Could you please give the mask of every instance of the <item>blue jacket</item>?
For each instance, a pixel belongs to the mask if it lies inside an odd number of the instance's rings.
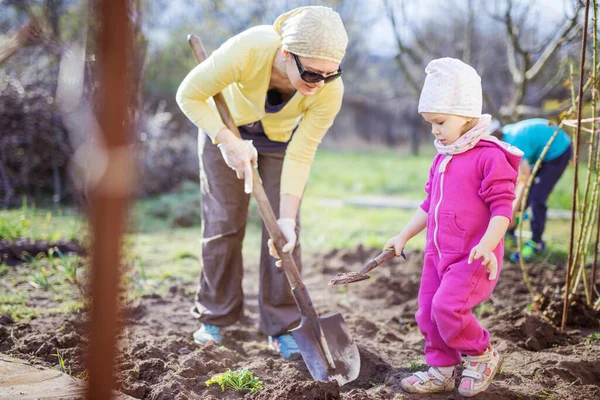
[[[536,118],[521,121],[514,124],[507,125],[502,128],[503,140],[524,152],[523,160],[527,160],[533,166],[540,156],[543,149],[558,127],[546,119]],[[562,130],[560,130],[545,156],[543,161],[550,161],[560,156],[568,149],[571,144],[571,138]]]

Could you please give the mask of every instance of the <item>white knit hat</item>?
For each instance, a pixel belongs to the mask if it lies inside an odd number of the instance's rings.
[[[479,118],[482,112],[482,94],[481,79],[474,68],[457,59],[449,58],[442,58],[431,61],[424,70],[427,74],[420,98],[418,109],[419,113],[425,112],[449,114]]]

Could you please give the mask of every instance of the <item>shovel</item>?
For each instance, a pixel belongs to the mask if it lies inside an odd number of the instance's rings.
[[[396,256],[395,250],[392,248],[387,250],[386,250],[378,256],[367,263],[357,272],[339,273],[329,282],[329,286],[353,283],[368,279],[371,277],[367,273],[375,268],[381,264]],[[401,251],[401,255],[405,260],[406,258],[404,251]]]
[[[360,370],[360,357],[358,349],[341,314],[337,313],[322,317],[318,316],[314,308],[306,287],[302,282],[300,274],[290,253],[283,252],[282,248],[286,244],[286,240],[280,230],[257,171],[253,168],[253,195],[259,208],[261,216],[268,231],[282,260],[282,267],[290,284],[292,292],[301,314],[301,321],[299,326],[290,331],[297,343],[301,354],[308,369],[314,379],[321,381],[337,381],[340,386],[357,378]],[[227,127],[237,136],[242,137],[229,111],[222,93],[217,93],[213,97],[220,115]],[[195,35],[188,35],[188,42],[196,59],[200,63],[207,58],[201,40]]]

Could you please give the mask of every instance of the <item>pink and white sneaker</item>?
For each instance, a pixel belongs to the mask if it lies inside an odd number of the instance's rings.
[[[490,344],[487,349],[482,355],[476,356],[467,356],[465,362],[465,369],[463,370],[462,377],[458,390],[461,395],[468,398],[477,396],[485,391],[490,385],[494,377],[501,367],[503,360],[502,356]]]
[[[412,375],[401,380],[400,384],[403,390],[409,393],[416,394],[423,394],[447,392],[451,392],[455,390],[456,386],[456,370],[454,369],[451,376],[447,376],[445,375],[435,367],[431,366],[427,372],[419,371]]]

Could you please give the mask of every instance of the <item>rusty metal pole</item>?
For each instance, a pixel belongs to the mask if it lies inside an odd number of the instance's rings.
[[[116,337],[121,329],[117,320],[118,308],[118,289],[121,276],[120,259],[123,235],[127,213],[129,195],[133,178],[132,160],[129,148],[131,123],[128,116],[130,100],[131,75],[128,70],[132,53],[132,43],[128,4],[128,0],[96,0],[99,22],[97,41],[99,68],[99,109],[98,118],[105,146],[97,150],[105,152],[107,163],[98,181],[91,190],[89,219],[91,227],[91,324],[87,364],[89,375],[86,399],[110,399],[114,384],[114,362],[117,351]]]

